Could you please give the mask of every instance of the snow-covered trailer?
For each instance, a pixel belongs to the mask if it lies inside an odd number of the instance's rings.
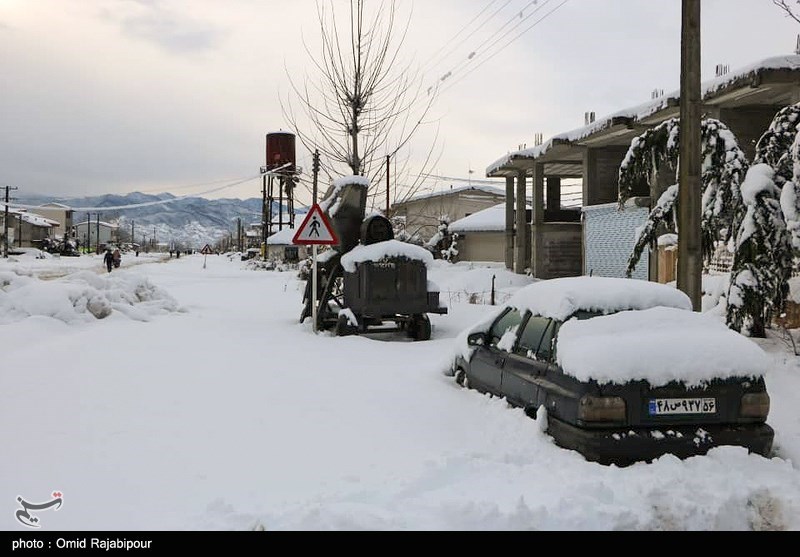
[[[320,205],[332,224],[340,243],[320,257],[317,264],[320,279],[316,295],[312,294],[313,287],[309,279],[306,285],[301,322],[312,315],[313,305],[317,304],[317,327],[322,330],[334,330],[337,335],[345,335],[375,332],[405,331],[414,340],[428,340],[431,335],[431,325],[427,313],[447,314],[447,309],[439,306],[439,292],[427,279],[427,266],[433,262],[433,255],[423,248],[395,240],[390,221],[382,215],[375,214],[365,219],[366,192],[368,185],[363,177],[352,176],[335,181],[331,190]]]

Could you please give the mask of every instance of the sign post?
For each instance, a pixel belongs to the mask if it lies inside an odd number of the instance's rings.
[[[299,245],[312,246],[312,316],[314,333],[318,332],[318,310],[317,306],[318,296],[318,274],[317,265],[319,245],[338,245],[339,241],[327,217],[316,202],[307,215],[293,238],[293,245]]]

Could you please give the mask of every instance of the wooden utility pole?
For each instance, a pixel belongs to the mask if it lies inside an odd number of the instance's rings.
[[[4,217],[3,254],[3,258],[8,258],[8,253],[9,245],[8,241],[9,221],[9,204],[10,200],[9,195],[9,191],[19,189],[15,187],[5,186],[5,194]]]
[[[681,77],[679,212],[678,286],[691,300],[695,311],[702,311],[702,250],[701,215],[701,0],[682,0]]]

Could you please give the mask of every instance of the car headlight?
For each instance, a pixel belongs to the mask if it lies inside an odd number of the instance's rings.
[[[753,418],[766,419],[769,413],[770,407],[770,396],[765,392],[758,393],[749,393],[742,396],[740,408],[740,416],[744,418]]]
[[[584,422],[605,423],[624,423],[626,420],[626,402],[620,397],[601,397],[586,395],[580,401],[578,409],[578,419]]]

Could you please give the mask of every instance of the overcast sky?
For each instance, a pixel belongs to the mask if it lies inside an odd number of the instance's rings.
[[[197,193],[256,174],[263,163],[265,133],[287,127],[278,102],[290,92],[285,68],[300,79],[313,72],[302,39],[314,47],[318,33],[314,0],[0,0],[0,185],[16,185],[23,191],[68,196],[107,193],[148,192]],[[648,101],[653,89],[676,90],[679,85],[680,0],[566,0],[538,0],[538,6],[527,0],[399,0],[401,13],[411,17],[404,62],[427,69],[425,81],[432,84],[449,71],[456,70],[444,85],[432,115],[439,123],[440,160],[433,173],[444,176],[484,178],[486,166],[509,151],[533,142],[537,131],[547,137],[582,126],[586,110],[602,115]],[[713,78],[717,63],[738,68],[768,57],[793,53],[800,25],[784,17],[770,0],[703,0],[703,80]],[[206,196],[253,198],[261,192],[258,180]],[[433,126],[429,126],[415,139],[413,157],[420,157],[432,144]],[[509,28],[537,7],[540,11],[504,37],[500,27]],[[520,36],[537,18],[552,11],[548,17]],[[310,168],[307,153],[298,153],[302,167]],[[334,5],[346,9],[347,0],[334,0]],[[477,54],[468,64],[464,62],[471,51]]]

